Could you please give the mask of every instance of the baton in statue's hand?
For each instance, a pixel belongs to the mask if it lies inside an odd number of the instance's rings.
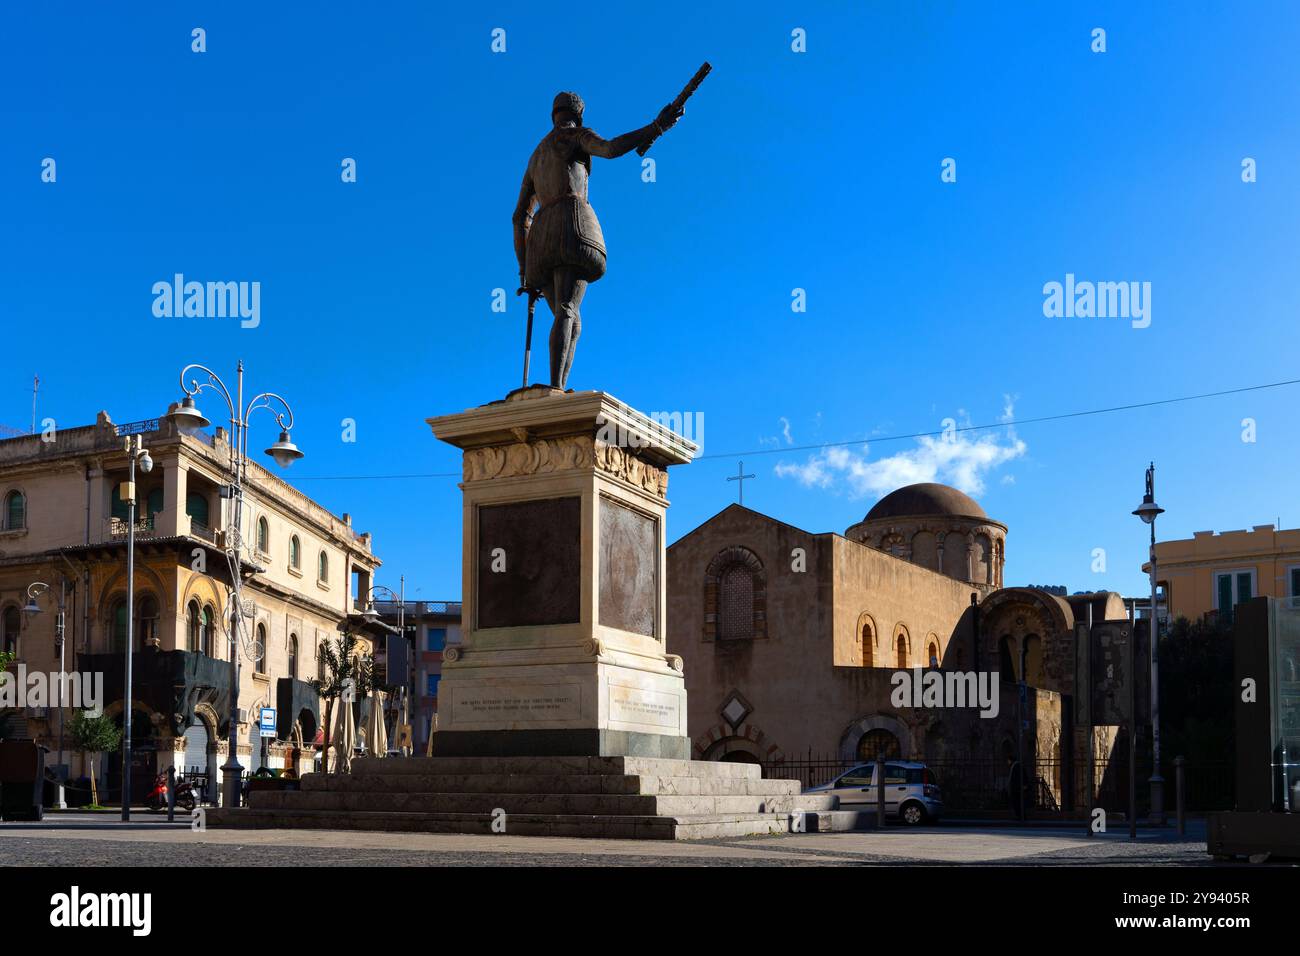
[[[523,387],[528,388],[529,371],[532,334],[536,301],[540,294],[539,290],[529,289],[521,286],[517,291],[517,295],[528,294],[527,322],[523,374]]]
[[[674,123],[676,117],[681,115],[685,103],[696,90],[711,70],[711,64],[705,62],[682,91],[663,112],[671,115]],[[649,140],[636,148],[637,155],[645,156],[651,146],[666,129],[660,128]]]

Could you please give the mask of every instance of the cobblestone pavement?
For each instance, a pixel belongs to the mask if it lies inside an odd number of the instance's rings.
[[[1017,830],[994,827],[932,828],[853,833],[812,834],[686,843],[474,835],[345,832],[320,830],[192,831],[186,828],[146,827],[109,823],[87,824],[69,820],[22,826],[0,825],[0,865],[135,866],[227,866],[289,865],[310,866],[541,866],[800,866],[909,865],[1088,866],[1160,865],[1215,866],[1206,852],[1202,826],[1193,828],[1182,842],[1170,832],[1144,831],[1137,842],[1128,842],[1126,832],[1086,838],[1076,830]]]

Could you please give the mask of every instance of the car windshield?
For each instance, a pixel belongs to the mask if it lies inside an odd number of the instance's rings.
[[[870,786],[874,767],[868,764],[856,767],[845,773],[836,781],[835,786],[846,787],[861,786]]]

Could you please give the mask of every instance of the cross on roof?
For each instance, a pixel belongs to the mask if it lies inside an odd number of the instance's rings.
[[[747,479],[753,479],[757,476],[753,474],[745,474],[743,471],[743,460],[738,464],[738,474],[735,476],[731,476],[726,479],[728,481],[739,481],[739,499],[738,503],[743,506],[743,482]]]

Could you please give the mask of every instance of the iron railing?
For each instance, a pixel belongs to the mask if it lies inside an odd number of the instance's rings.
[[[1094,763],[1091,788],[1088,781],[1090,768],[1087,761],[1074,761],[1071,767],[1054,758],[1034,760],[1032,774],[1025,775],[1025,806],[1041,816],[1064,812],[1065,807],[1073,806],[1076,813],[1085,808],[1101,807],[1110,812],[1126,812],[1129,804],[1129,763],[1127,751]],[[1007,813],[1017,810],[1012,800],[1015,774],[1009,761],[976,757],[923,760],[941,791],[948,812]],[[1231,809],[1234,803],[1234,765],[1228,761],[1189,761],[1184,764],[1185,810],[1195,812]],[[843,772],[870,761],[812,757],[762,763],[764,777],[798,780],[804,789],[827,784]],[[1138,813],[1149,813],[1150,751],[1136,761]],[[1162,761],[1166,810],[1172,814],[1175,806],[1175,768],[1173,759]]]
[[[109,520],[109,534],[111,538],[126,538],[130,529],[130,522],[126,519],[112,516]],[[137,535],[152,535],[155,530],[154,516],[150,515],[146,517],[137,517],[135,524],[135,531]]]

